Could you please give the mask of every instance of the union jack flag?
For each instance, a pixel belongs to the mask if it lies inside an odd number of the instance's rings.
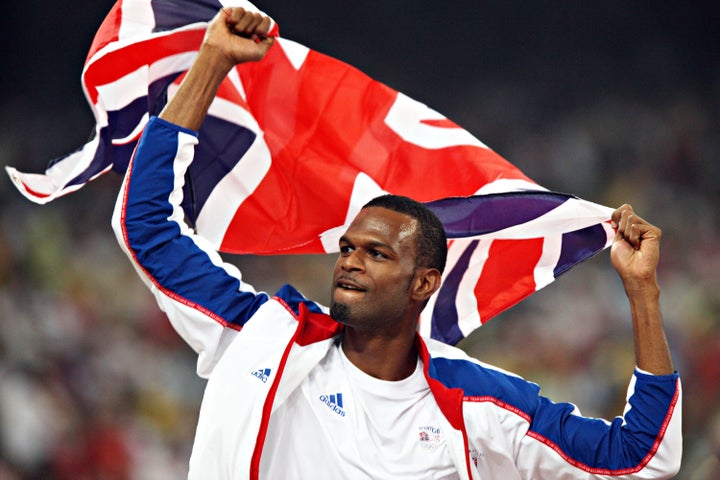
[[[488,319],[545,286],[570,267],[607,247],[613,236],[609,223],[611,209],[568,195],[548,192],[465,130],[436,111],[371,78],[349,65],[280,36],[275,23],[270,33],[279,38],[262,61],[238,65],[223,82],[199,133],[201,139],[186,182],[184,210],[200,234],[222,251],[230,253],[278,254],[336,252],[339,236],[366,201],[384,192],[405,195],[427,203],[442,219],[450,238],[448,263],[443,286],[420,318],[421,333],[454,344]],[[124,172],[148,118],[159,112],[174,93],[196,55],[208,22],[222,6],[240,6],[257,11],[257,7],[243,0],[118,0],[96,33],[82,71],[82,86],[96,120],[95,138],[75,152],[51,162],[44,174],[23,173],[11,167],[5,167],[19,190],[35,203],[45,203],[75,190],[109,170]]]

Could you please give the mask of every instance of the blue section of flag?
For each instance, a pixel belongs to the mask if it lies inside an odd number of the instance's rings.
[[[156,25],[153,31],[158,32],[165,31],[181,27],[199,21],[207,21],[211,20],[222,6],[219,1],[211,0],[173,0],[171,3],[166,0],[151,0],[151,5],[155,20]]]
[[[442,341],[449,344],[454,344],[461,340],[464,336],[458,325],[459,317],[456,305],[456,297],[458,293],[460,284],[473,253],[479,242],[478,240],[473,240],[465,250],[457,262],[442,283],[432,314],[431,337]]]
[[[425,204],[441,219],[448,238],[461,238],[487,234],[532,221],[543,215],[548,213],[573,197],[565,194],[542,191],[522,191],[464,197],[450,197]]]
[[[253,143],[257,135],[249,129],[213,116],[207,116],[198,135],[204,140],[196,146],[196,160],[190,165],[184,192],[183,208],[191,222],[195,222],[199,213],[215,187],[241,160]]]
[[[562,239],[562,248],[561,253],[554,271],[554,276],[556,278],[577,264],[593,256],[604,249],[607,237],[604,229],[602,225],[598,224],[586,228],[563,234]]]

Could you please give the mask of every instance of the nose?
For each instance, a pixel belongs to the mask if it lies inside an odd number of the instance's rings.
[[[360,258],[358,250],[354,250],[340,255],[338,261],[341,268],[345,271],[362,271],[364,268],[363,262]]]

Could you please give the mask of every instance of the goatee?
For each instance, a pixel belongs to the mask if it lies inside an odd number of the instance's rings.
[[[338,303],[332,301],[330,309],[330,315],[333,319],[339,323],[343,324],[347,324],[350,319],[350,308],[345,304]]]

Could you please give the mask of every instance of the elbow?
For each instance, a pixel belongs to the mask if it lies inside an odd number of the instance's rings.
[[[656,471],[652,478],[660,478],[665,479],[674,478],[679,472],[681,468],[683,449],[681,418],[680,405],[678,404],[660,445],[654,457],[649,463],[649,467]]]
[[[674,478],[679,472],[681,468],[682,458],[682,440],[679,434],[676,442],[670,442],[669,449],[670,451],[666,458],[664,471],[662,472],[663,476],[658,478],[668,478],[666,479]]]
[[[125,204],[124,199],[124,186],[121,190],[116,202],[115,207],[111,219],[111,226],[117,240],[120,245],[123,249],[126,249],[125,233],[125,223],[124,225],[125,218],[123,213]]]
[[[668,475],[666,478],[670,479],[671,478],[675,478],[679,472],[681,467],[681,462],[680,458],[678,458],[676,464],[668,471]]]
[[[122,209],[122,205],[120,205],[119,198],[117,202],[111,218],[111,224],[112,228],[116,235],[122,231],[122,217],[121,213]]]

